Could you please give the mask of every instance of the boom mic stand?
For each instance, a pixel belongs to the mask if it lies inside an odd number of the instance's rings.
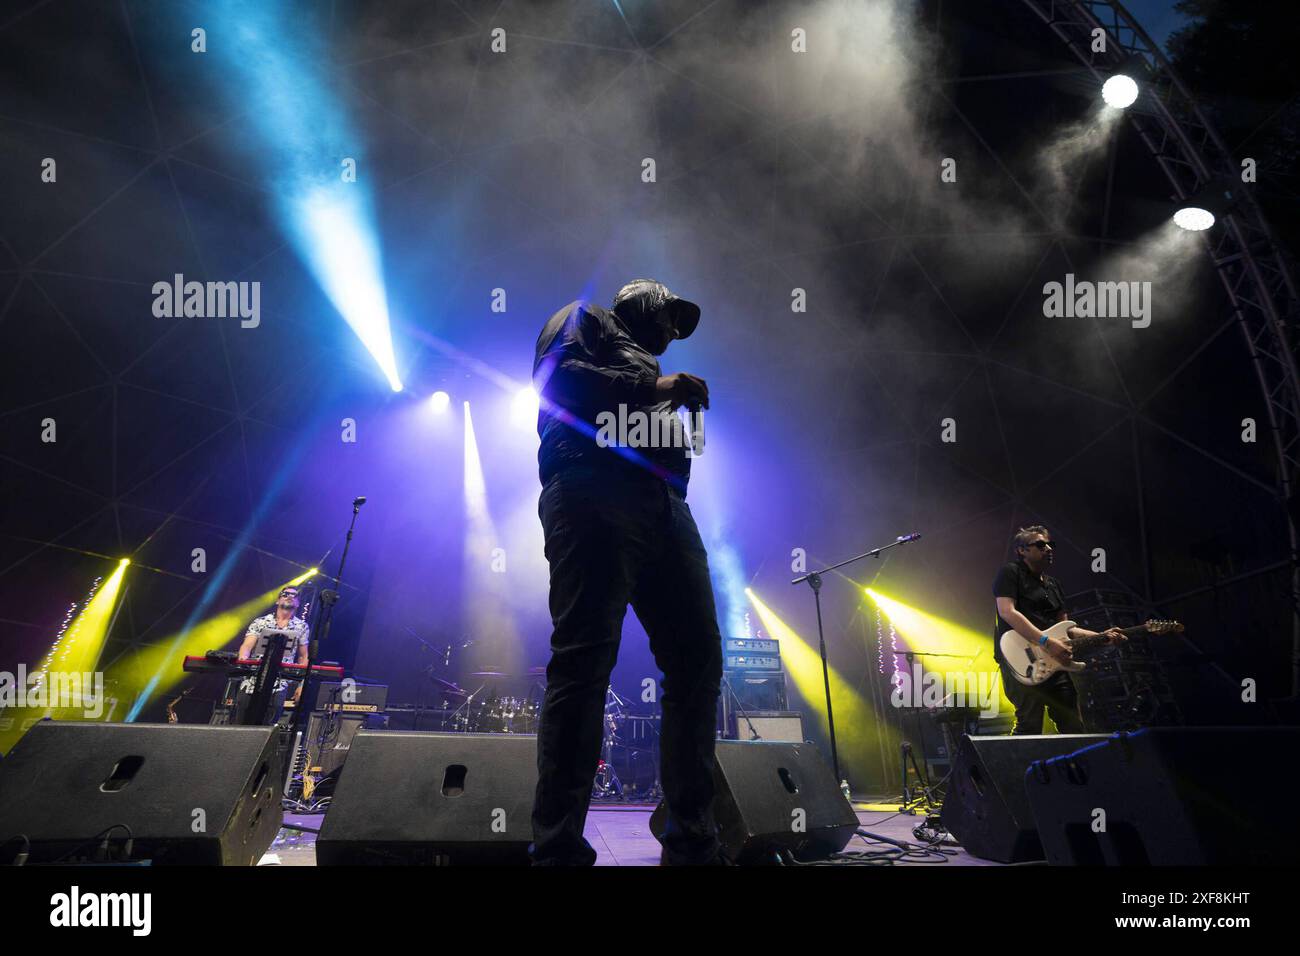
[[[762,740],[761,736],[755,728],[747,711],[732,687],[725,671],[722,680],[727,697],[736,708],[747,724],[751,735],[748,740]],[[739,739],[740,732],[739,725],[739,720],[736,720],[736,738]],[[731,728],[724,725],[723,730],[724,735]]]
[[[793,579],[790,583],[795,586],[807,582],[813,591],[815,600],[819,642],[819,651],[821,659],[833,769],[835,778],[840,784],[842,790],[848,791],[846,780],[841,777],[831,698],[828,663],[820,603],[820,592],[823,574],[851,564],[868,557],[878,558],[881,553],[891,548],[919,539],[921,535],[917,532],[898,537],[889,544]]]
[[[316,680],[312,671],[317,661],[320,644],[328,638],[334,608],[338,600],[345,566],[360,508],[367,500],[363,495],[354,499],[352,515],[337,573],[333,580],[334,588],[322,589],[319,594],[319,604],[316,616],[316,627],[312,628],[308,648],[308,657],[299,705],[295,709],[291,739],[305,739],[309,713],[313,709]],[[296,733],[303,733],[303,738],[296,738]]]

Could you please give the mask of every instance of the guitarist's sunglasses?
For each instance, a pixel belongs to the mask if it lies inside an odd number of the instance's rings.
[[[1034,547],[1043,550],[1047,548],[1054,548],[1054,543],[1050,541],[1036,541],[1030,543],[1029,547]]]

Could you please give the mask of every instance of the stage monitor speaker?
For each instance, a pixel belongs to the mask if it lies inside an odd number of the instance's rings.
[[[1071,752],[1103,738],[1099,735],[1035,735],[992,737],[963,735],[940,812],[944,828],[973,856],[1004,863],[1024,862],[1045,859],[1025,788],[1025,771],[1033,761]]]
[[[823,859],[844,849],[859,825],[857,815],[840,790],[831,771],[813,745],[805,743],[719,740],[716,744],[714,813],[724,856],[738,864],[759,864],[773,862],[778,851],[790,851],[799,860]],[[662,802],[651,816],[651,831],[660,838],[666,825],[666,807]]]
[[[29,863],[93,861],[105,837],[114,860],[120,859],[128,837],[132,840],[130,860],[165,864],[208,865],[255,865],[273,842],[282,821],[282,779],[277,728],[163,724],[40,721],[18,741],[0,767],[0,860],[8,860],[25,845]]]
[[[1152,728],[1117,734],[1070,753],[1032,762],[1026,777],[1026,788],[1048,861],[1057,865],[1293,865],[1300,842],[1300,817],[1289,803],[1300,781],[1294,757],[1300,750],[1300,727]],[[1271,805],[1266,795],[1276,794],[1280,802]]]
[[[527,849],[532,840],[531,812],[537,780],[535,735],[375,731],[363,729],[356,732],[315,846],[318,865],[397,864],[458,865],[528,863]]]

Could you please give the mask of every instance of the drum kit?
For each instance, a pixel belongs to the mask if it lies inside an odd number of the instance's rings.
[[[510,674],[500,670],[490,669],[471,673],[467,676],[479,684],[476,690],[468,691],[456,683],[429,673],[425,673],[441,703],[441,729],[448,732],[473,733],[536,734],[544,688],[534,668],[524,675]],[[531,678],[534,684],[526,693],[510,692]]]
[[[538,678],[544,674],[544,668],[531,668],[526,675],[516,675],[497,670],[472,671],[468,676],[480,684],[477,690],[469,693],[457,685],[439,678],[432,678],[452,708],[443,719],[443,729],[451,732],[479,733],[536,734],[544,686]],[[533,687],[521,697],[507,692],[510,686],[526,682],[533,678]]]
[[[444,647],[433,646],[412,632],[412,636],[436,653],[436,662],[424,667],[424,677],[433,685],[435,697],[441,704],[433,710],[441,715],[440,729],[446,732],[504,734],[537,734],[545,686],[545,667],[531,667],[522,674],[491,666],[464,674],[465,686],[478,686],[472,691],[450,679],[456,671],[458,652],[472,646],[473,640]],[[606,693],[601,752],[593,788],[593,800],[657,799],[662,792],[658,776],[658,714],[634,714],[611,686]]]
[[[442,646],[430,643],[408,626],[407,633],[433,655],[433,661],[422,668],[424,676],[433,687],[433,695],[440,705],[435,709],[442,715],[440,729],[449,732],[474,733],[536,734],[538,728],[544,684],[545,667],[533,667],[523,674],[514,674],[493,666],[468,673],[466,683],[479,685],[470,692],[450,678],[462,667],[461,653],[475,644],[472,639]]]

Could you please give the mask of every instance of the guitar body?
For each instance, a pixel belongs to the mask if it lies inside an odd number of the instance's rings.
[[[1003,658],[1007,661],[1017,681],[1025,685],[1034,686],[1043,683],[1061,671],[1078,672],[1085,669],[1085,665],[1075,660],[1068,664],[1063,664],[1051,657],[1041,646],[1026,639],[1014,630],[1008,630],[1000,637],[999,644]],[[1064,620],[1043,631],[1049,636],[1070,644],[1069,629],[1077,626],[1076,621]]]

